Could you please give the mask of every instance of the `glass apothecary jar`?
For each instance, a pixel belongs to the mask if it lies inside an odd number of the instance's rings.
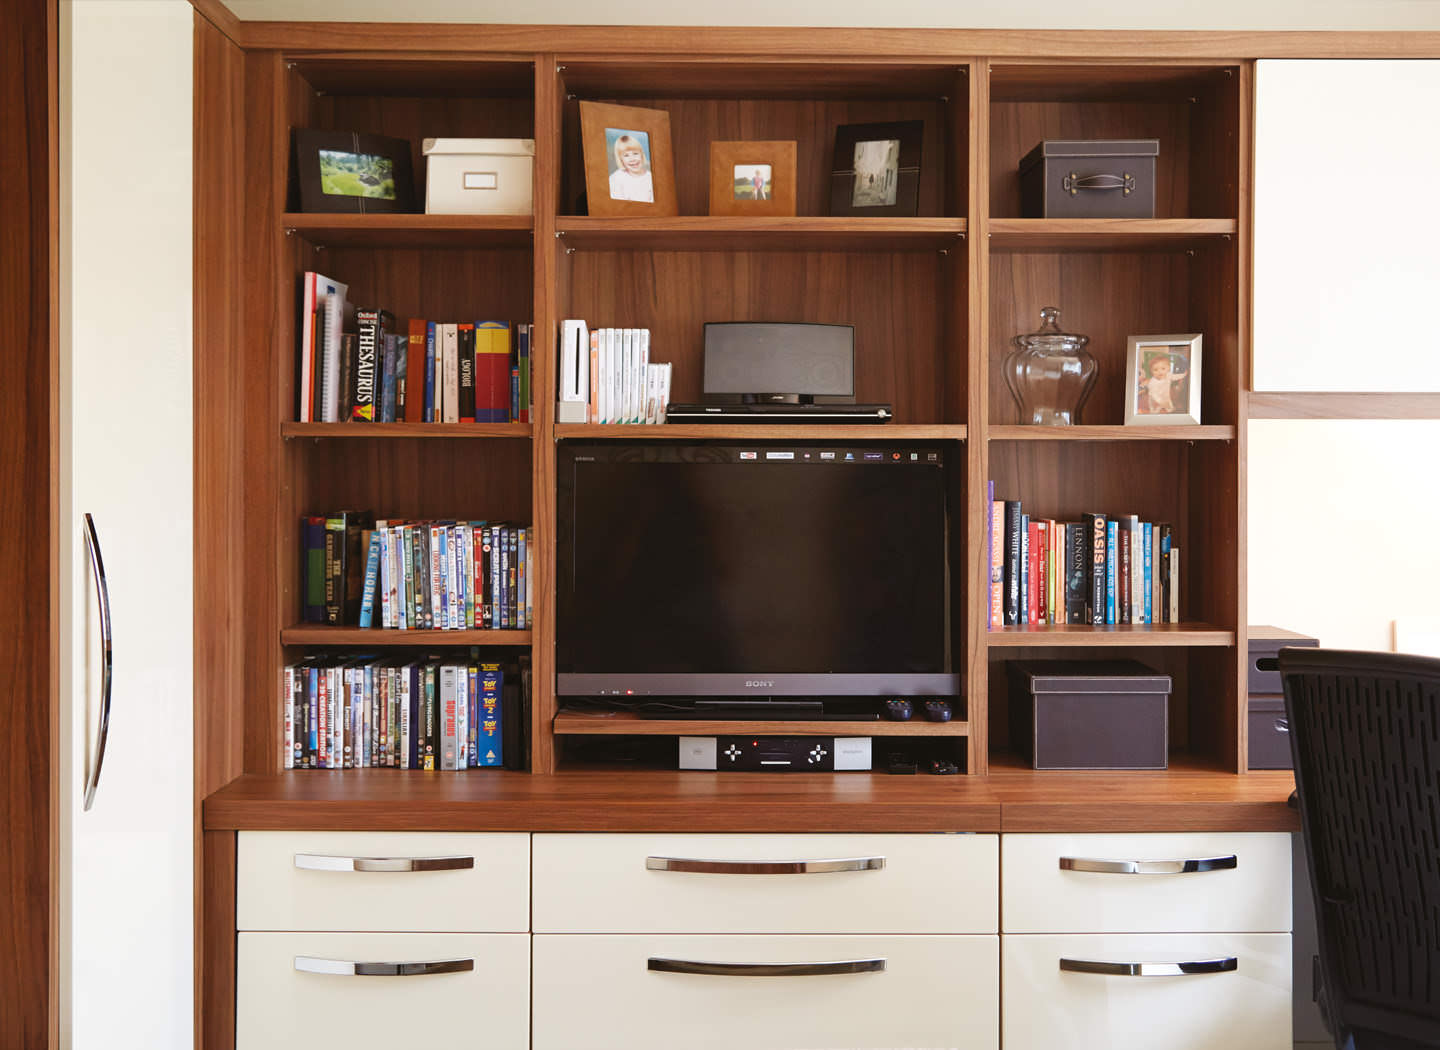
[[[1074,425],[1080,423],[1080,412],[1096,380],[1098,364],[1086,348],[1088,336],[1063,332],[1059,325],[1060,310],[1053,306],[1041,309],[1042,325],[1035,332],[1018,336],[1013,339],[1016,348],[1004,360],[1004,374],[1008,385],[1019,406],[1022,423],[1042,425]]]

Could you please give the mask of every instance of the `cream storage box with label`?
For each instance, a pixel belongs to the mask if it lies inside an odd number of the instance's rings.
[[[427,163],[426,214],[464,214],[529,215],[533,213],[533,169],[535,146],[534,139],[426,138],[422,144]]]

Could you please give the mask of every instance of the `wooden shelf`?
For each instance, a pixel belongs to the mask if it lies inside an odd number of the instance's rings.
[[[963,737],[969,734],[968,723],[960,721],[940,723],[920,719],[907,722],[885,721],[781,720],[764,721],[643,719],[632,712],[597,712],[562,710],[554,718],[553,727],[556,735],[698,736],[755,734],[762,735],[877,736]]]
[[[476,215],[284,213],[281,218],[282,228],[304,238],[319,247],[368,247],[391,248],[406,247],[495,249],[532,247],[534,221],[532,216]]]
[[[1196,247],[1210,241],[1234,236],[1239,228],[1235,219],[1051,219],[991,218],[988,224],[989,246],[992,253],[1030,252],[1172,252]]]
[[[781,441],[830,443],[868,441],[884,444],[940,440],[966,440],[967,428],[963,425],[922,425],[886,424],[852,425],[747,424],[667,424],[660,425],[566,424],[553,427],[556,439],[694,440],[699,439],[725,440],[738,443],[750,441]]]
[[[1079,425],[1075,426],[998,425],[987,428],[989,440],[997,441],[1234,441],[1237,434],[1237,427],[1227,425],[1171,426]]]
[[[340,627],[321,625],[295,625],[281,630],[281,642],[285,645],[328,645],[397,647],[420,646],[464,646],[479,645],[492,646],[530,646],[532,638],[531,630],[405,630],[374,628]]]
[[[1014,647],[1234,647],[1236,632],[1200,623],[1098,626],[1080,624],[1017,626],[988,629],[985,635],[989,648]]]
[[[533,425],[528,423],[457,423],[453,424],[400,422],[394,423],[311,423],[285,422],[280,425],[282,438],[369,439],[460,438],[465,439],[529,439],[533,433]]]
[[[580,250],[721,251],[927,251],[956,248],[966,232],[967,220],[955,218],[869,218],[802,216],[758,218],[723,216],[686,216],[655,218],[618,218],[583,216],[560,216],[555,225],[564,248]]]

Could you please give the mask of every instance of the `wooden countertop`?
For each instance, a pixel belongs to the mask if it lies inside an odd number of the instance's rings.
[[[373,830],[759,832],[923,832],[1296,831],[1299,817],[1286,803],[1294,782],[1290,772],[1234,774],[1184,767],[1160,772],[1040,772],[1001,768],[984,777],[868,774],[741,774],[642,770],[560,773],[549,777],[502,771],[431,773],[392,770],[312,771],[242,776],[204,800],[204,825],[207,830]]]

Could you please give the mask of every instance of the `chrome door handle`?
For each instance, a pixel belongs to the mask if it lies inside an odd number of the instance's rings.
[[[1178,860],[1141,861],[1135,860],[1111,860],[1065,857],[1059,857],[1059,870],[1094,873],[1156,875],[1199,873],[1237,868],[1239,859],[1234,855],[1207,858]]]
[[[336,856],[298,853],[294,855],[294,867],[305,870],[340,872],[403,872],[438,871],[474,869],[474,856],[451,856],[404,858]]]
[[[842,975],[885,972],[887,960],[880,958],[804,963],[721,963],[652,957],[647,960],[647,971],[712,976],[756,977],[781,977]]]
[[[880,870],[885,867],[885,857],[870,857],[816,860],[772,861],[724,861],[651,856],[646,858],[646,870],[696,873],[751,875],[804,874]]]
[[[86,780],[82,810],[89,811],[94,801],[106,748],[112,696],[112,640],[110,607],[107,582],[98,539],[91,514],[84,513],[84,534],[88,557],[100,607],[99,611],[102,657],[101,710],[94,759]]]
[[[325,975],[348,976],[370,976],[391,977],[422,976],[470,972],[474,970],[474,959],[462,959],[416,962],[368,962],[344,960],[335,960],[304,956],[295,956],[293,965],[297,972]]]
[[[1234,957],[1186,962],[1166,963],[1144,962],[1109,962],[1062,958],[1058,959],[1060,971],[1066,972],[1125,977],[1172,977],[1235,972],[1238,967],[1238,960]]]

